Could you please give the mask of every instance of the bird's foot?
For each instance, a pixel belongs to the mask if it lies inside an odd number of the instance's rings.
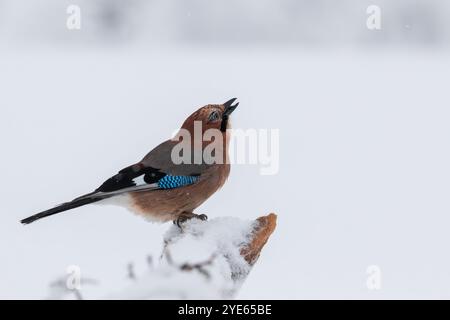
[[[189,220],[193,218],[199,219],[203,221],[205,221],[209,218],[204,214],[200,214],[200,215],[192,213],[183,213],[175,220],[172,222],[175,224],[180,228],[182,228],[182,224]]]

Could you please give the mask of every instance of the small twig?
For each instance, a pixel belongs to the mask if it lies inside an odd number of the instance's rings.
[[[132,280],[136,280],[136,276],[134,271],[134,267],[133,263],[130,262],[127,266],[127,274],[128,278]]]
[[[67,295],[68,294],[72,294],[72,292],[77,300],[83,300],[83,297],[79,288],[70,288],[68,287],[65,279],[64,278],[60,278],[50,283],[50,287],[53,288],[60,288],[63,290],[63,294]],[[91,278],[82,278],[80,281],[80,285],[98,285],[99,281],[95,279]]]
[[[167,261],[170,266],[173,266],[174,264],[172,257],[168,249],[165,249],[164,254],[165,252],[165,256]]]
[[[165,252],[166,259],[169,265],[174,266],[178,268],[182,271],[189,271],[196,270],[203,275],[208,279],[210,279],[210,275],[209,273],[204,267],[211,265],[216,257],[215,253],[207,260],[203,262],[194,264],[186,263],[177,266],[173,261],[172,257],[168,249]]]

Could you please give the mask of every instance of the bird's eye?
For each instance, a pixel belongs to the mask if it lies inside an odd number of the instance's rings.
[[[208,121],[211,122],[217,121],[219,118],[219,113],[217,111],[213,111],[209,116]]]

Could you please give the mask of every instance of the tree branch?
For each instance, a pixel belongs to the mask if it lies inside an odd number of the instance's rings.
[[[230,217],[224,217],[203,221],[196,219],[189,220],[182,224],[182,229],[174,225],[169,228],[164,237],[164,245],[159,264],[153,266],[152,259],[148,259],[149,269],[142,275],[136,275],[132,265],[128,265],[129,286],[105,298],[114,299],[226,299],[234,297],[259,257],[263,248],[276,227],[277,216],[272,213],[251,221]]]

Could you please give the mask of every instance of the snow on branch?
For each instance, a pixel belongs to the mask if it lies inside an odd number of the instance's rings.
[[[169,229],[164,238],[164,247],[161,257],[160,265],[135,281],[127,288],[108,298],[117,299],[221,299],[233,297],[258,259],[262,249],[276,227],[276,214],[270,214],[251,221],[244,221],[238,218],[226,217],[218,218],[207,221],[192,219],[187,222],[180,228],[173,226]]]
[[[234,297],[253,266],[257,261],[264,246],[275,229],[277,216],[272,213],[254,220],[244,220],[232,217],[223,217],[204,221],[197,219],[188,220],[182,224],[182,229],[173,224],[166,233],[163,240],[164,244],[159,264],[150,268],[142,275],[137,276],[134,272],[132,265],[128,265],[128,276],[131,281],[125,288],[104,298],[108,299],[228,299]],[[78,291],[76,296],[79,300],[81,296]]]

